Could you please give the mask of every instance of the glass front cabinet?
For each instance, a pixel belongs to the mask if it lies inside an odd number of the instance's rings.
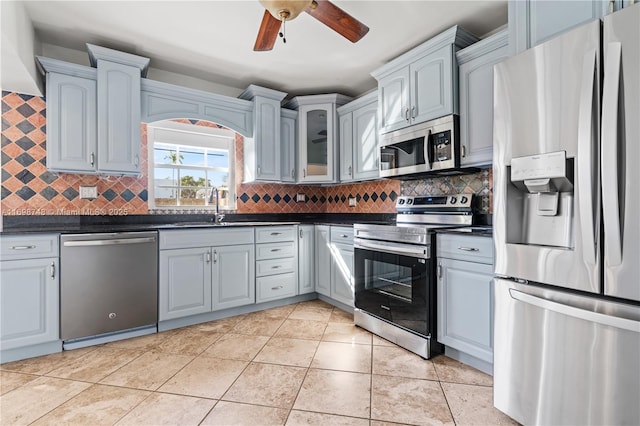
[[[298,110],[298,156],[297,181],[308,183],[323,183],[336,182],[338,178],[338,150],[337,108],[352,99],[338,94],[300,96],[292,99],[285,107]]]

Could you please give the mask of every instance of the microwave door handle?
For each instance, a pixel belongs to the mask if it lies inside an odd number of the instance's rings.
[[[431,139],[432,132],[431,129],[429,129],[426,136],[424,144],[424,148],[427,155],[427,162],[429,166],[430,170],[433,163],[433,151],[431,145],[432,144]]]
[[[596,67],[596,49],[591,49],[585,53],[583,62],[579,109],[578,134],[578,160],[577,169],[578,183],[577,187],[579,203],[579,209],[581,232],[583,240],[583,259],[586,264],[592,265],[596,264],[596,251],[595,234],[596,230],[594,226],[594,180],[598,179],[594,175],[592,154],[593,146],[593,132],[594,112],[594,90]]]
[[[604,229],[604,242],[607,255],[607,267],[616,266],[622,263],[621,231],[620,220],[620,201],[618,197],[618,158],[619,142],[618,126],[621,53],[621,43],[614,42],[607,45],[608,50],[605,58],[604,67],[603,98],[602,107],[601,154],[602,205]]]

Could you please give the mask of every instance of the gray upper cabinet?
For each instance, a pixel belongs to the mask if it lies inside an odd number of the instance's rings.
[[[510,55],[515,55],[558,35],[563,32],[596,19],[600,19],[608,13],[610,1],[600,0],[573,0],[555,1],[533,0],[510,0],[508,4],[509,42]],[[623,2],[617,1],[617,7],[621,7]]]
[[[280,138],[281,142],[280,147],[280,156],[281,182],[287,182],[292,183],[296,182],[296,144],[297,140],[296,136],[297,132],[297,112],[295,111],[285,109],[281,109],[281,117]]]
[[[458,49],[466,47],[479,39],[459,27],[455,26],[418,46],[375,71],[371,74],[378,80],[379,113],[381,133],[385,133],[453,113],[458,113],[457,65],[455,61],[455,54]]]
[[[280,105],[287,93],[280,92],[257,86],[251,85],[240,95],[240,99],[252,101],[254,105],[254,129],[253,138],[245,138],[244,147],[244,182],[261,181],[281,181],[281,109]]]
[[[46,70],[47,128],[47,168],[53,171],[61,172],[96,173],[97,137],[97,103],[96,96],[97,92],[96,73],[95,69],[70,64],[46,58],[38,58],[42,67]]]
[[[379,178],[378,141],[379,128],[378,123],[378,97],[377,92],[372,92],[343,106],[338,109],[340,124],[340,182],[374,179]]]
[[[461,166],[487,166],[492,164],[493,142],[493,66],[509,57],[507,29],[459,51],[456,55],[459,66],[460,125],[461,152],[460,159]]]

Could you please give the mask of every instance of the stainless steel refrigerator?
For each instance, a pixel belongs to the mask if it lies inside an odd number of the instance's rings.
[[[523,424],[640,425],[640,4],[635,5],[573,30],[497,65],[494,74],[494,231],[495,251],[494,406]]]

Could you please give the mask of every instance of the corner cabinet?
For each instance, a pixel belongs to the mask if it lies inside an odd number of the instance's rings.
[[[491,237],[440,233],[437,236],[437,320],[437,340],[446,346],[445,353],[450,356],[490,374],[492,373],[493,353],[493,245]],[[456,351],[453,355],[449,349]]]
[[[461,147],[460,164],[465,167],[476,166],[488,166],[492,164],[493,154],[493,66],[508,58],[508,30],[504,30],[459,51],[456,55],[459,66],[460,132]]]
[[[141,173],[140,147],[141,143],[140,127],[141,119],[141,79],[146,73],[149,59],[87,44],[92,68],[41,57],[37,58],[41,68],[46,74],[47,118],[47,167],[52,171],[91,174],[136,175]]]
[[[263,181],[281,181],[281,152],[283,148],[281,144],[281,110],[280,105],[286,94],[282,92],[253,85],[250,85],[238,98],[253,101],[253,119],[254,127],[253,138],[245,138],[244,145],[244,182]]]
[[[175,319],[243,305],[255,303],[255,252],[253,227],[230,229],[180,230],[160,231],[159,280],[159,321]]]
[[[378,121],[378,97],[377,92],[373,92],[338,108],[339,119],[340,149],[340,181],[344,182],[374,179],[379,178],[379,162],[378,139],[379,130]]]
[[[352,99],[338,94],[330,94],[326,95],[320,95],[302,96],[294,98],[285,105],[288,108],[296,109],[298,113],[298,166],[297,181],[301,183],[327,183],[336,182],[338,177],[338,148],[336,143],[338,139],[337,118],[336,108],[348,102]]]
[[[62,351],[62,344],[59,337],[59,257],[58,235],[32,235],[28,236],[0,236],[0,317],[0,362],[7,362]]]
[[[454,26],[448,30],[418,46],[375,71],[371,74],[378,80],[378,93],[381,133],[385,133],[450,114],[458,113],[457,65],[455,61],[455,54],[458,49],[466,47],[479,39],[458,26]]]
[[[508,7],[509,46],[511,56],[520,53],[577,26],[584,24],[596,19],[600,19],[609,13],[611,1],[601,0],[547,1],[541,0],[509,0]],[[622,7],[624,2],[618,1],[613,3],[615,9]]]

